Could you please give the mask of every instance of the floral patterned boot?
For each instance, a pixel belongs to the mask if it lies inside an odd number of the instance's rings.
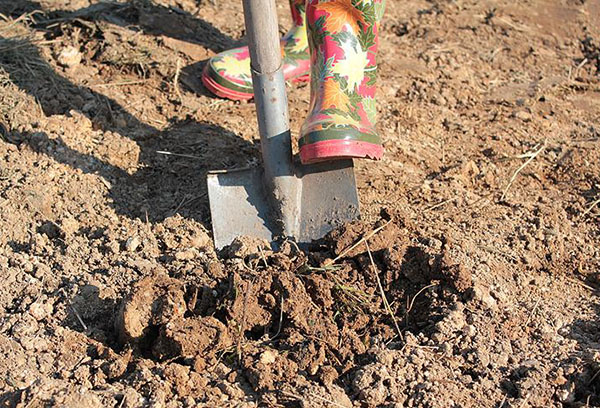
[[[311,56],[311,101],[308,115],[301,129],[299,142],[300,156],[303,163],[307,163],[346,158],[361,158],[380,159],[383,154],[383,146],[375,128],[376,122],[376,109],[375,98],[377,65],[376,58],[378,43],[378,27],[385,8],[385,0],[308,0],[306,12],[307,26]]]
[[[253,98],[253,91],[250,64],[250,56],[248,47],[241,47],[220,53],[210,59],[206,65],[202,75],[202,81],[206,88],[216,95],[225,98],[236,100],[245,100]],[[293,26],[282,39],[283,72],[285,80],[304,81],[309,81],[310,62],[306,29],[305,24],[305,0],[290,0],[290,5],[293,21]]]

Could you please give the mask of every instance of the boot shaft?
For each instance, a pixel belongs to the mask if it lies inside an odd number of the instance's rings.
[[[253,92],[250,63],[250,55],[247,46],[225,51],[211,58],[206,65],[202,75],[202,81],[206,88],[218,96],[235,100],[246,100],[253,97]],[[310,61],[305,23],[305,13],[306,5],[305,0],[290,0],[289,4],[293,22],[291,29],[284,35],[281,41],[283,62],[283,72],[285,80],[300,81],[309,81]]]
[[[376,131],[376,110],[375,99],[377,67],[378,32],[385,5],[384,0],[308,0],[306,7],[306,21],[311,61],[311,100],[308,117],[303,125],[299,142],[302,160],[306,162],[349,157],[361,157],[380,158],[383,152],[381,141]]]
[[[379,24],[385,8],[385,0],[307,0],[307,30],[312,62],[314,67],[313,72],[315,80],[323,81],[337,73],[341,77],[341,81],[348,92],[353,93],[362,82],[358,83],[361,76],[360,68],[364,69],[364,73],[368,78],[368,82],[374,85],[376,74]],[[347,84],[342,77],[346,77]],[[335,71],[344,71],[344,74]]]
[[[295,65],[300,61],[309,60],[308,43],[305,20],[306,0],[290,0],[289,2],[293,23],[293,27],[286,33],[282,39],[283,46],[282,55],[284,59],[284,64]]]
[[[304,26],[305,20],[306,0],[289,0],[292,18],[294,25],[299,26]]]

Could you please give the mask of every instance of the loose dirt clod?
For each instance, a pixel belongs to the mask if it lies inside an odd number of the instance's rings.
[[[115,327],[120,338],[123,343],[143,341],[155,329],[161,325],[182,317],[188,308],[184,299],[184,286],[182,282],[171,278],[162,272],[158,272],[135,283],[132,291],[128,297],[124,299],[117,315]]]
[[[57,59],[58,63],[68,68],[72,68],[80,64],[82,57],[81,53],[79,51],[77,47],[69,46],[62,49],[59,54]]]
[[[231,347],[233,343],[227,328],[224,324],[212,317],[196,317],[185,319],[174,319],[161,326],[157,339],[152,348],[153,354],[160,360],[179,357],[194,357],[204,360],[195,364],[196,368],[205,366],[206,362],[213,360],[217,353],[222,353],[226,351]]]

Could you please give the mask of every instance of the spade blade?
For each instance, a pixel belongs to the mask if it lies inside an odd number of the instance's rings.
[[[341,160],[332,162],[309,165],[295,165],[295,177],[293,182],[298,183],[301,192],[295,206],[281,207],[278,202],[273,202],[274,195],[269,191],[261,168],[234,170],[209,173],[207,180],[214,239],[216,248],[220,249],[232,243],[236,237],[245,236],[260,238],[272,243],[281,236],[281,226],[279,220],[294,219],[294,227],[286,229],[293,232],[293,238],[299,245],[303,246],[321,238],[333,229],[360,216],[358,196],[354,174],[352,160]],[[294,217],[278,216],[283,207],[288,209]]]
[[[250,236],[264,239],[271,243],[273,239],[273,211],[263,183],[263,172],[261,168],[245,169],[216,172],[210,172],[207,177],[208,192],[215,246],[219,250],[232,243],[234,239],[240,236]]]
[[[307,244],[316,239],[321,238],[333,229],[345,223],[359,218],[360,214],[359,201],[352,160],[340,160],[336,161],[302,166],[298,166],[302,175],[301,182],[302,186],[300,219],[299,228],[295,237],[300,244]]]

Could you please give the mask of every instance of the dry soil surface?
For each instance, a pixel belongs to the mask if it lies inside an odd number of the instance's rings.
[[[21,407],[522,407],[600,407],[600,4],[599,0],[405,0],[389,0],[381,31],[379,109],[379,129],[387,147],[384,161],[356,163],[364,220],[339,229],[304,253],[289,241],[278,251],[244,240],[220,255],[212,246],[205,178],[207,171],[257,164],[260,156],[254,104],[215,99],[201,86],[199,75],[208,57],[244,41],[241,2],[221,0],[137,0],[119,3],[82,0],[0,0],[0,406]],[[308,85],[289,84],[292,129],[295,136],[308,107]],[[281,32],[291,23],[284,2],[280,2]]]

